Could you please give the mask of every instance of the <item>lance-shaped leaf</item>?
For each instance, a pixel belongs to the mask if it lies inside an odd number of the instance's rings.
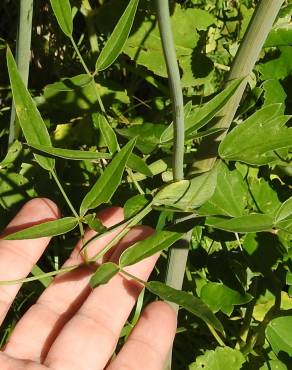
[[[156,281],[152,281],[145,284],[146,287],[149,291],[158,296],[162,299],[168,301],[175,303],[180,306],[184,308],[193,314],[212,326],[223,334],[224,330],[220,322],[206,304],[199,299],[188,293],[183,291],[177,290],[160,282]]]
[[[120,18],[112,33],[107,41],[98,58],[96,64],[96,70],[101,71],[109,67],[117,58],[122,51],[130,32],[133,23],[139,0],[130,0],[130,1],[122,16]]]
[[[38,151],[45,153],[49,155],[67,159],[72,160],[91,160],[110,159],[112,156],[108,153],[97,152],[89,151],[75,150],[59,148],[44,146],[45,145],[29,144],[30,147],[37,150]]]
[[[185,122],[185,133],[186,137],[191,137],[193,133],[203,127],[213,119],[220,111],[228,101],[233,95],[241,83],[243,79],[240,79],[233,82],[226,88],[220,93],[210,101],[205,104],[201,107],[197,107],[192,110],[186,117]],[[160,139],[161,143],[165,143],[173,141],[173,124],[172,122],[162,134]]]
[[[33,100],[24,84],[18,71],[17,66],[10,49],[8,47],[7,52],[7,65],[15,107],[19,122],[26,140],[30,144],[39,144],[47,146],[51,146],[51,140],[45,124]],[[54,168],[55,163],[54,159],[45,157],[40,155],[35,155],[35,158],[40,166],[47,170],[52,171]]]
[[[68,36],[68,37],[72,37],[73,27],[72,13],[70,4],[69,0],[50,0],[52,8],[57,20],[60,27],[64,34]]]
[[[133,170],[142,174],[148,177],[152,177],[153,175],[153,174],[148,166],[143,160],[142,158],[141,158],[137,155],[133,153],[132,152],[127,162],[127,166]]]
[[[149,201],[145,195],[139,194],[128,199],[124,205],[124,215],[125,219],[128,219],[134,216],[144,208],[145,208]]]
[[[118,143],[116,135],[114,131],[103,114],[99,113],[94,113],[92,116],[93,121],[95,126],[99,128],[100,130],[105,143],[109,150],[111,154],[114,154],[118,149]]]
[[[151,256],[156,253],[168,248],[182,236],[182,233],[175,232],[163,230],[161,230],[143,240],[136,243],[130,247],[125,250],[121,255],[119,263],[121,267],[123,267],[134,264],[146,258]]]
[[[96,288],[100,285],[105,284],[120,271],[120,270],[119,266],[114,263],[110,262],[108,262],[99,266],[93,275],[90,280],[90,285],[92,288]]]
[[[184,211],[190,211],[190,212],[199,207],[207,201],[212,196],[214,192],[216,187],[217,177],[217,165],[212,170],[196,177],[190,180],[184,180],[177,182],[168,185],[158,192],[154,198],[153,205],[164,205],[168,206],[175,207]]]
[[[215,228],[221,229],[226,231],[244,233],[254,232],[269,231],[273,228],[273,219],[269,215],[263,214],[250,214],[234,218],[228,219],[220,217],[208,217],[206,220],[206,224]]]
[[[291,215],[292,215],[292,196],[286,200],[281,206],[278,211],[275,218],[275,222],[279,222],[287,218]]]
[[[9,148],[7,153],[5,157],[0,163],[0,169],[2,169],[14,162],[21,152],[22,148],[22,145],[17,139]]]
[[[86,195],[83,200],[81,204],[80,209],[81,216],[84,216],[87,211],[91,209],[95,208],[101,204],[109,202],[109,201],[118,187],[121,181],[123,173],[129,157],[134,147],[135,143],[135,139],[130,140],[113,159],[96,182],[90,191]]]
[[[61,219],[49,221],[36,225],[27,228],[8,235],[4,238],[7,240],[11,240],[30,239],[45,237],[50,236],[54,236],[63,234],[72,230],[78,225],[77,219],[73,217],[66,217]]]

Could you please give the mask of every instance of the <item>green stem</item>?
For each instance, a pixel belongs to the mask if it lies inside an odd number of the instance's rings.
[[[89,260],[89,262],[94,262],[98,260],[100,258],[119,242],[131,229],[133,227],[139,223],[147,214],[151,212],[152,208],[152,206],[151,208],[152,202],[150,202],[146,207],[141,210],[138,214],[131,219],[124,229],[119,232],[99,253]],[[91,240],[87,242],[83,248],[83,250],[85,246],[87,248],[89,244],[90,241],[90,243],[95,240],[94,236]]]
[[[26,278],[15,279],[15,280],[0,281],[0,285],[11,285],[20,284],[33,281],[40,280],[44,279],[48,277],[58,275],[58,274],[68,272],[80,267],[81,266],[79,263],[78,265],[74,265],[62,268],[58,270],[53,271]]]
[[[73,38],[74,37],[70,37],[71,42],[78,57],[79,58],[82,65],[87,74],[91,76],[91,74],[81,54]]]
[[[77,219],[79,219],[79,215],[78,214],[68,197],[62,185],[59,180],[55,171],[51,171],[52,176],[54,179],[65,200],[66,202],[73,214]]]
[[[240,102],[247,83],[246,77],[250,75],[256,63],[265,41],[271,29],[284,0],[260,0],[255,10],[246,32],[235,57],[228,77],[227,84],[234,79],[245,78],[239,88],[220,113],[222,117],[214,127],[222,128],[226,128],[220,136],[210,136],[202,141],[197,156],[197,160],[190,171],[192,175],[210,170],[215,163],[217,156],[217,152],[219,144],[227,133],[230,126],[233,120]]]
[[[28,0],[24,1],[20,1],[20,9],[18,30],[17,34],[16,53],[16,61],[19,73],[26,87],[28,85],[29,69],[30,60],[31,56],[31,33],[32,27],[33,5],[33,0]],[[10,124],[9,132],[8,145],[11,145],[15,139],[17,139],[19,135],[20,129],[16,119],[15,107],[13,103],[11,111]]]
[[[174,130],[174,142],[173,165],[173,175],[174,181],[182,180],[184,177],[183,167],[184,163],[184,116],[183,97],[180,80],[180,75],[176,55],[172,32],[170,19],[169,4],[168,0],[156,0],[158,22],[161,38],[165,61],[166,63],[170,88],[170,92],[172,97]]]

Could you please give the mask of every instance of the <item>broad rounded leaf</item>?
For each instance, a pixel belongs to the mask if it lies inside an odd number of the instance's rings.
[[[86,195],[83,200],[80,207],[80,212],[83,217],[87,211],[87,210],[95,208],[101,204],[109,202],[109,201],[119,185],[128,159],[135,145],[135,139],[132,139],[116,155],[111,162],[106,168],[103,173],[99,178],[91,189]]]
[[[139,0],[130,0],[129,4],[115,27],[115,28],[107,41],[98,58],[96,62],[96,70],[101,71],[109,67],[117,58],[122,51],[130,32],[136,12]]]
[[[156,281],[151,281],[146,284],[146,288],[154,294],[160,297],[161,299],[175,303],[184,308],[215,328],[222,333],[224,332],[222,325],[213,313],[203,301],[186,292],[175,289],[160,282]]]
[[[9,235],[4,238],[6,240],[32,239],[37,238],[49,236],[54,236],[63,234],[72,230],[78,225],[77,219],[73,217],[67,217],[61,219],[50,221],[45,222],[37,225],[32,226]]]
[[[51,146],[51,140],[45,124],[33,100],[23,82],[19,74],[16,63],[9,48],[7,50],[7,64],[15,106],[16,111],[21,128],[28,144],[38,144],[47,146]],[[35,154],[35,158],[41,167],[47,170],[51,171],[54,169],[55,163],[54,159]]]
[[[274,319],[270,321],[266,329],[266,336],[272,348],[274,353],[278,356],[280,352],[286,352],[292,358],[292,316],[285,316],[283,317],[279,317]]]
[[[234,305],[240,305],[245,304],[252,300],[253,297],[249,294],[241,294],[237,291],[232,289],[225,285],[221,283],[217,283],[209,282],[202,287],[200,294],[200,298],[211,308],[214,313],[218,312],[220,310],[226,314],[226,315],[230,316],[233,311]]]
[[[72,36],[73,28],[72,12],[69,0],[50,0],[51,4],[53,10],[59,25],[64,34],[70,37]]]
[[[182,233],[175,232],[169,231],[161,230],[143,240],[136,243],[130,247],[125,250],[122,254],[119,261],[120,266],[124,267],[130,265],[134,264],[146,258],[151,256],[156,253],[168,248],[179,239],[182,237]]]
[[[96,288],[100,285],[105,284],[114,276],[120,271],[120,268],[116,264],[111,262],[107,262],[99,266],[93,275],[90,280],[90,285],[92,288]]]
[[[208,370],[239,370],[242,368],[242,364],[246,361],[243,355],[239,350],[233,349],[229,347],[216,347],[215,351],[211,350],[207,350],[204,355],[198,356],[195,362],[190,365],[189,370],[199,370],[203,369]]]

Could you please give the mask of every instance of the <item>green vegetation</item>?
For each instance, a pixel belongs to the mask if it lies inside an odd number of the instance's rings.
[[[12,23],[19,3],[13,0],[7,0],[0,3],[1,19],[0,57],[2,62],[1,87],[0,211],[2,230],[26,199],[42,196],[52,199],[60,206],[62,217],[9,235],[5,239],[25,239],[54,236],[51,246],[32,271],[32,276],[15,281],[1,281],[0,285],[25,282],[0,332],[0,342],[4,344],[18,319],[40,294],[54,276],[79,267],[60,268],[87,225],[99,233],[83,244],[81,250],[86,264],[94,262],[117,244],[133,226],[141,223],[152,226],[157,232],[123,252],[119,261],[104,263],[93,273],[90,282],[93,288],[105,283],[118,273],[129,275],[124,268],[158,252],[162,253],[149,283],[136,279],[145,286],[144,303],[157,297],[172,302],[178,310],[178,327],[171,364],[173,369],[248,370],[291,369],[292,363],[292,237],[291,151],[292,145],[291,111],[292,37],[291,24],[292,0],[182,0],[170,1],[170,10],[166,0],[34,1],[20,7],[19,24]],[[105,228],[96,217],[96,212],[110,204],[124,207],[125,221],[110,228]],[[87,248],[92,241],[122,226],[122,230],[98,255],[88,258]],[[137,308],[123,330],[120,340],[122,344],[141,311],[141,296]],[[26,34],[15,41],[17,27]],[[29,51],[31,30],[31,61]]]

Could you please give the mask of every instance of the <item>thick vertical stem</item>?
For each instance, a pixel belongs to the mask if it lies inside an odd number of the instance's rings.
[[[27,0],[23,1],[20,1],[20,5],[19,20],[17,36],[16,53],[16,61],[20,75],[26,87],[28,83],[29,71],[29,67],[31,55],[31,33],[32,27],[33,5],[33,0]],[[17,124],[14,104],[13,103],[11,112],[8,145],[12,144],[15,139],[17,139],[19,132],[19,128]]]
[[[256,8],[232,65],[228,78],[227,83],[233,79],[242,78],[250,75],[255,65],[265,41],[270,31],[284,0],[261,0]],[[198,173],[207,171],[211,169],[215,162],[217,157],[217,151],[219,144],[227,133],[227,130],[230,126],[236,113],[238,107],[248,80],[245,79],[234,95],[229,101],[220,114],[222,118],[214,127],[227,128],[220,136],[215,137],[210,136],[203,141],[201,145],[197,156],[198,160],[194,164],[191,173]]]
[[[174,132],[174,142],[173,165],[173,176],[175,181],[183,180],[184,175],[183,171],[184,153],[184,120],[183,97],[180,80],[180,77],[175,48],[173,38],[170,19],[169,4],[168,0],[156,0],[158,21],[166,65],[167,67],[170,90],[172,98],[173,110]]]

